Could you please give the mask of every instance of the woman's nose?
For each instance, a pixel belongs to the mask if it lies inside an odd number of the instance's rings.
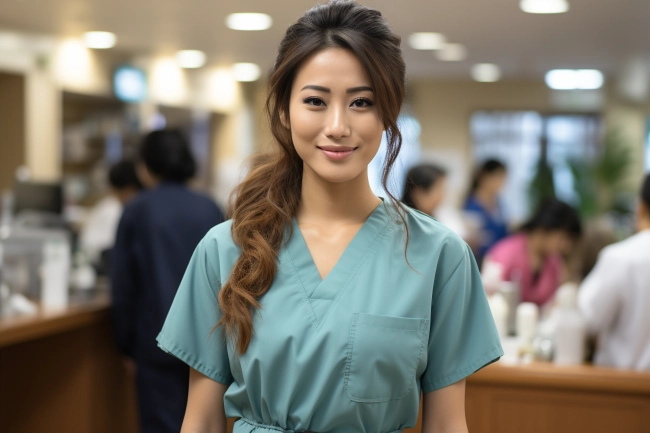
[[[328,114],[324,134],[333,139],[337,140],[350,135],[351,130],[348,117],[345,108],[331,108]]]

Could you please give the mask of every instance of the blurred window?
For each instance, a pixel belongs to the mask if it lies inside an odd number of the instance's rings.
[[[471,116],[470,127],[476,164],[492,157],[503,162],[508,168],[508,179],[502,195],[502,203],[508,221],[516,224],[525,220],[530,214],[528,187],[536,174],[540,158],[545,158],[553,172],[553,184],[558,198],[574,205],[578,205],[578,197],[574,188],[574,179],[568,162],[575,160],[590,161],[596,156],[600,148],[600,139],[601,125],[600,117],[593,115],[570,114],[546,115],[533,111],[478,111]]]

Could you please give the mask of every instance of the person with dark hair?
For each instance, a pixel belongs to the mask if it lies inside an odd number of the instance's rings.
[[[499,201],[499,195],[505,183],[507,172],[505,165],[499,161],[490,158],[482,164],[474,175],[464,208],[468,220],[472,222],[477,232],[477,238],[471,242],[477,261],[480,267],[487,251],[499,241],[508,235],[508,230]]]
[[[136,166],[133,161],[124,160],[112,166],[109,172],[109,182],[111,186],[113,194],[117,196],[121,203],[124,205],[133,199],[138,192],[143,188],[137,174]]]
[[[409,170],[406,177],[402,202],[411,208],[416,209],[429,215],[435,215],[436,210],[444,199],[447,172],[442,168],[433,164],[419,164]]]
[[[196,163],[189,147],[180,131],[174,130],[159,130],[149,134],[144,138],[139,150],[140,163],[138,167],[140,178],[149,187],[162,183],[182,184],[193,178],[196,173]]]
[[[597,338],[597,347],[594,360],[595,364],[605,366],[650,371],[650,175],[644,179],[636,214],[637,233],[627,239],[604,248],[600,253],[595,267],[583,282],[578,293],[578,307],[586,321],[591,334]]]
[[[180,133],[175,131],[157,131],[149,134],[142,140],[138,170],[147,189],[126,206],[118,228],[115,245],[111,254],[111,284],[114,331],[118,347],[126,359],[127,368],[135,373],[141,430],[144,433],[180,432],[187,400],[189,374],[187,365],[156,348],[155,338],[163,323],[192,254],[198,243],[211,228],[224,220],[222,212],[210,198],[190,190],[185,184],[194,174],[196,166],[188,144]]]
[[[250,172],[235,190],[230,220],[210,231],[196,249],[158,339],[159,346],[191,366],[189,396],[182,432],[226,431],[226,417],[235,418],[233,433],[324,432],[396,432],[416,425],[422,392],[425,431],[467,432],[464,410],[465,377],[502,356],[500,341],[472,253],[459,237],[430,217],[403,205],[388,192],[386,200],[373,195],[367,169],[380,147],[384,130],[388,139],[382,183],[385,187],[402,142],[397,122],[405,94],[405,67],[398,38],[379,12],[351,1],[336,0],[315,7],[290,26],[281,42],[269,82],[267,109],[276,150],[266,157],[256,158]]]
[[[520,286],[520,301],[529,302],[542,306],[552,299],[557,289],[563,281],[564,275],[563,255],[569,254],[582,232],[579,215],[570,205],[554,199],[544,201],[530,220],[523,226],[519,232],[500,241],[487,253],[485,268],[499,266],[502,281],[516,281]]]
[[[140,191],[142,187],[137,175],[135,162],[124,160],[109,168],[108,178],[110,187],[110,193],[96,204],[90,212],[81,230],[79,240],[81,250],[85,252],[91,263],[95,265],[100,272],[104,272],[104,265],[101,260],[113,246],[118,225],[124,206],[134,198]]]

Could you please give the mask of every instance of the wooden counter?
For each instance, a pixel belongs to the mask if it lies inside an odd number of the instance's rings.
[[[113,341],[110,320],[110,301],[105,295],[58,312],[40,313],[36,316],[25,318],[0,318],[0,433],[135,433],[137,429],[135,402],[132,381],[127,375]]]
[[[470,432],[477,433],[650,433],[650,373],[627,371],[588,366],[564,367],[546,363],[513,366],[496,363],[471,376],[467,381],[466,404],[467,419]]]
[[[110,306],[108,297],[104,296],[56,313],[44,313],[35,317],[0,320],[0,433],[137,433],[136,407],[132,381],[127,375],[113,343],[110,325]],[[650,374],[585,366],[561,367],[550,364],[536,364],[512,366],[496,363],[469,377],[467,383],[466,413],[470,433],[650,433]],[[421,423],[415,429],[408,429],[407,433],[420,433]]]

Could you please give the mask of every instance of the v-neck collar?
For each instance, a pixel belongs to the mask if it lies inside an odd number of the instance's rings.
[[[359,268],[366,260],[368,256],[374,249],[381,235],[390,227],[389,223],[391,219],[387,208],[388,204],[382,199],[382,203],[374,210],[349,243],[337,262],[323,280],[320,275],[295,218],[293,218],[293,235],[289,240],[284,250],[288,256],[312,314],[315,324],[319,327],[331,309],[352,279]]]

